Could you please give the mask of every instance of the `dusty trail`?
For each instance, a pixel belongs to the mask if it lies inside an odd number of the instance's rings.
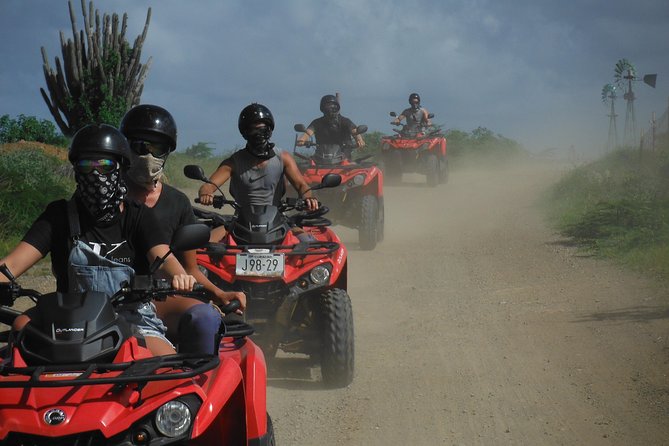
[[[563,166],[537,164],[483,171],[471,170],[453,172],[450,183],[434,189],[423,187],[423,177],[405,175],[405,185],[386,188],[386,240],[371,252],[358,251],[356,232],[335,226],[349,248],[349,292],[353,300],[356,336],[356,377],[349,389],[323,390],[303,369],[279,367],[271,372],[268,391],[268,408],[274,420],[278,444],[330,445],[537,444],[639,445],[669,444],[669,381],[667,377],[669,308],[666,291],[649,281],[601,261],[579,256],[546,227],[535,201],[546,186],[560,176]]]

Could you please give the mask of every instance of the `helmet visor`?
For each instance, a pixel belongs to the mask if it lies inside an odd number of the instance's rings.
[[[130,145],[131,149],[136,153],[140,155],[145,155],[150,154],[158,158],[162,158],[167,156],[170,152],[172,148],[171,144],[154,142],[139,140],[131,140]]]

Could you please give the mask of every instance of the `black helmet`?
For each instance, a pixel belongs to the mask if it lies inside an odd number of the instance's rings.
[[[264,105],[256,103],[252,103],[244,108],[239,115],[238,124],[238,129],[243,137],[248,140],[250,130],[256,123],[263,122],[268,126],[271,132],[274,128],[274,119],[270,110]]]
[[[163,108],[155,105],[143,104],[134,107],[126,113],[122,120],[119,128],[124,135],[130,140],[135,139],[141,140],[146,139],[153,142],[157,137],[162,142],[169,144],[169,152],[175,151],[177,143],[177,129],[175,121],[171,114]]]
[[[419,94],[415,93],[411,93],[409,96],[409,104],[413,105],[412,102],[412,100],[416,99],[418,102],[419,105],[420,103],[420,98]]]
[[[340,109],[340,105],[335,95],[328,94],[322,97],[320,103],[320,110],[323,114],[328,115],[333,114],[331,115],[336,115]]]
[[[82,128],[76,132],[70,144],[68,158],[71,163],[75,163],[79,159],[98,156],[103,157],[111,157],[119,161],[124,165],[130,164],[130,148],[127,139],[119,130],[112,126],[105,124],[91,124]]]

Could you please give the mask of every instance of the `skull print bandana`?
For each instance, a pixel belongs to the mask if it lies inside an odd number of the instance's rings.
[[[120,171],[116,170],[108,174],[101,174],[96,169],[87,174],[75,172],[75,178],[77,185],[77,193],[80,198],[83,205],[95,220],[97,223],[103,223],[110,222],[120,211],[119,206],[126,193],[126,187],[120,178]]]

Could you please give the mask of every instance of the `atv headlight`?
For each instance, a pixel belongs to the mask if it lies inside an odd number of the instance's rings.
[[[313,283],[317,285],[322,285],[328,282],[330,276],[330,272],[328,268],[322,265],[320,265],[313,268],[310,272],[310,278]]]
[[[364,184],[365,179],[365,175],[361,174],[358,174],[353,177],[352,181],[355,186],[359,186],[363,184]]]
[[[161,406],[158,410],[155,417],[156,426],[159,432],[168,437],[177,437],[186,433],[191,425],[191,414],[187,405],[177,400],[173,400]]]

